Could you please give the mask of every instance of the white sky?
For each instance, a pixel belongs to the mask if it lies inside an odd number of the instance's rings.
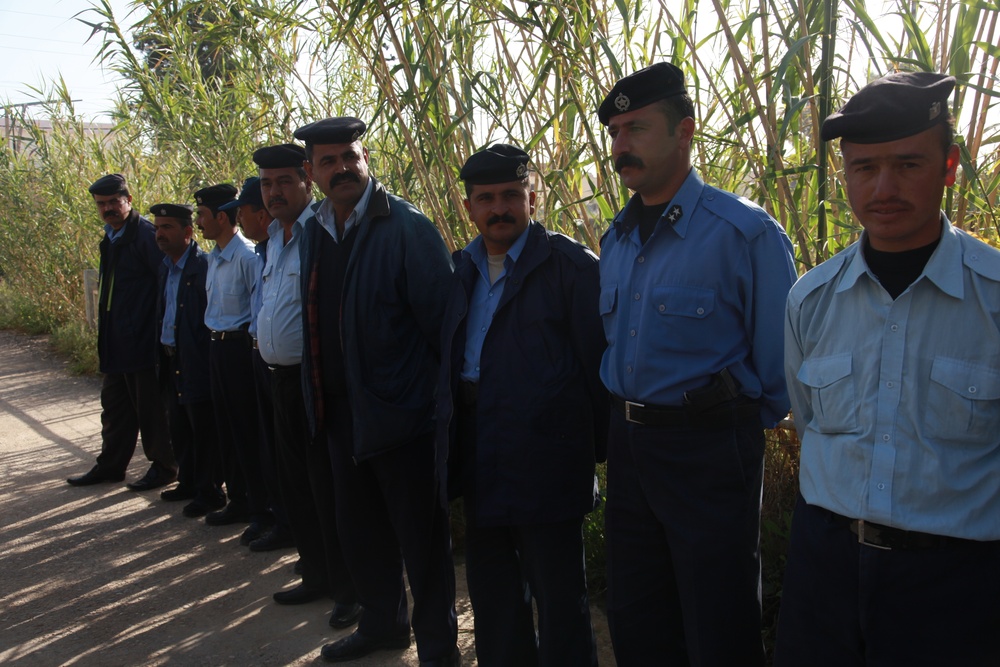
[[[40,98],[30,87],[50,89],[49,83],[62,75],[74,99],[77,113],[89,120],[107,120],[103,116],[112,105],[111,100],[115,99],[115,75],[103,71],[93,60],[100,47],[101,34],[88,41],[92,29],[73,17],[92,6],[91,0],[0,0],[0,104],[17,104],[35,101]],[[129,10],[129,0],[110,0],[117,20],[124,26],[131,25],[132,20],[125,20]],[[79,17],[97,23],[96,16],[87,11]],[[40,111],[33,115],[45,115]]]

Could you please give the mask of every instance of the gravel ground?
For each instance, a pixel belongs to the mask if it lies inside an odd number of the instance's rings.
[[[51,354],[45,339],[0,330],[0,664],[17,666],[86,665],[259,666],[327,664],[318,658],[320,646],[350,632],[331,630],[326,623],[332,601],[283,608],[271,602],[271,593],[298,582],[292,571],[296,556],[293,550],[255,554],[238,544],[242,526],[211,527],[180,514],[182,503],[164,503],[156,492],[137,494],[116,483],[75,489],[64,482],[66,477],[88,471],[100,449],[99,379],[70,376],[63,361]],[[471,611],[460,557],[457,575],[460,646],[464,665],[476,665]],[[381,652],[350,664],[360,667],[380,665],[419,665],[414,644],[407,652]],[[613,665],[604,613],[593,608],[601,665]],[[139,447],[128,472],[127,481],[141,477],[147,466]]]

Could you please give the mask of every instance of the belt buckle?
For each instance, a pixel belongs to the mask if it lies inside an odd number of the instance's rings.
[[[889,551],[893,549],[890,547],[865,540],[865,521],[859,519],[857,522],[858,531],[857,529],[858,541],[859,543],[874,548]]]
[[[631,412],[632,408],[643,408],[646,406],[641,403],[626,400],[624,401],[625,407],[625,418],[627,422],[643,425],[644,423],[637,419],[632,419]]]

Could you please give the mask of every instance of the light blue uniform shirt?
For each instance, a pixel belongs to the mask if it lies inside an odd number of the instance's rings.
[[[953,228],[946,220],[939,245],[915,282],[894,301],[865,264],[861,240],[803,276],[789,294],[786,324],[786,369],[796,427],[801,439],[800,489],[806,501],[841,515],[908,530],[980,540],[1000,540],[1000,252]]]
[[[250,297],[256,277],[258,261],[252,243],[238,231],[223,250],[216,246],[209,255],[206,282],[206,288],[208,297],[205,315],[205,325],[212,331],[236,331],[250,322]]]
[[[168,269],[164,292],[164,315],[162,325],[160,341],[163,345],[175,346],[176,342],[174,332],[176,317],[178,292],[183,270],[192,247],[190,244],[176,264],[170,258],[165,256],[163,262]]]
[[[527,232],[530,227],[526,227],[509,249],[504,260],[504,268],[494,284],[490,284],[488,260],[486,248],[481,236],[473,240],[464,250],[471,258],[478,270],[478,276],[469,299],[468,312],[466,320],[466,340],[463,366],[460,376],[463,380],[477,382],[479,378],[481,353],[484,340],[507,282],[506,278],[526,244]]]
[[[260,353],[264,361],[274,365],[289,366],[302,363],[303,345],[302,318],[302,298],[300,284],[300,268],[299,246],[306,222],[313,217],[313,201],[310,201],[292,227],[292,235],[288,243],[284,244],[284,229],[278,220],[273,220],[268,229],[267,257],[262,276],[261,305],[257,320],[257,335]]]
[[[251,318],[248,330],[249,335],[256,339],[257,337],[257,318],[261,308],[262,302],[262,275],[266,262],[266,255],[262,252],[257,251],[259,246],[255,246],[255,253],[257,262],[256,267],[255,279],[251,293]]]
[[[660,406],[681,406],[684,392],[707,385],[712,375],[727,367],[747,397],[760,400],[763,425],[769,428],[787,415],[788,403],[782,364],[782,327],[785,298],[796,277],[791,243],[782,228],[762,209],[748,200],[704,184],[693,168],[644,245],[640,243],[638,225],[627,222],[630,203],[619,213],[605,237],[600,261],[601,291],[599,304],[608,343],[601,365],[601,377],[608,390],[625,399]]]
[[[124,232],[126,225],[122,224],[116,231],[110,224],[104,224],[104,230],[109,239],[110,243],[114,244],[117,242]]]
[[[327,198],[313,207],[315,211],[317,221],[330,235],[338,244],[341,240],[337,232],[335,212],[331,201]],[[368,183],[362,195],[344,224],[344,236],[355,226],[359,224],[366,212],[369,201],[374,188],[374,182],[370,177]]]

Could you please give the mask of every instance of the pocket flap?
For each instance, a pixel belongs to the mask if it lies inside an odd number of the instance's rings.
[[[601,290],[599,301],[599,313],[602,315],[610,314],[614,310],[617,298],[617,285],[615,285]]]
[[[708,316],[714,309],[715,294],[714,290],[706,288],[671,286],[655,287],[652,292],[654,306],[661,315],[676,315],[700,319]]]
[[[796,377],[805,385],[814,388],[822,388],[830,385],[850,375],[852,371],[852,353],[846,353],[825,357],[804,359]]]
[[[1000,399],[1000,373],[986,366],[955,359],[943,357],[936,357],[933,363],[931,371],[931,380],[970,400],[993,400]]]

